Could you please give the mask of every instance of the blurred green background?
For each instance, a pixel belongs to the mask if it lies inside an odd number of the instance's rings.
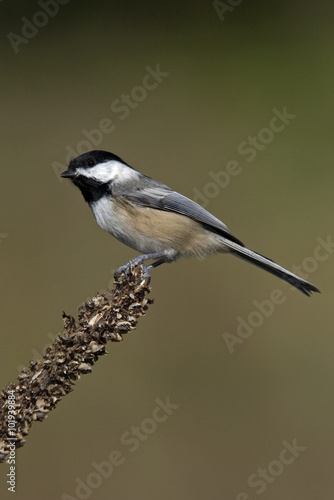
[[[290,268],[296,264],[323,293],[307,298],[267,273],[229,256],[215,256],[203,262],[194,260],[163,266],[153,272],[151,295],[156,301],[134,332],[126,336],[123,343],[111,345],[90,376],[83,376],[74,390],[42,424],[34,424],[24,448],[17,452],[17,499],[43,498],[186,499],[333,499],[334,404],[333,397],[333,220],[333,2],[220,2],[216,9],[210,1],[156,2],[151,1],[69,2],[47,4],[49,17],[37,1],[1,1],[0,8],[2,76],[1,81],[1,158],[0,293],[2,318],[0,364],[2,386],[15,379],[21,366],[38,356],[62,327],[61,311],[75,315],[81,301],[112,285],[113,270],[136,254],[98,228],[78,189],[58,176],[66,166],[67,151],[83,152],[88,133],[92,148],[112,151],[146,174],[162,181],[188,196],[205,196],[206,207],[224,222],[248,246]],[[100,475],[92,464],[108,461],[113,450],[118,450],[124,459],[107,478]],[[152,420],[158,399],[177,405],[165,421],[156,423]],[[240,319],[258,326],[249,327],[247,337],[227,348],[226,333],[236,336]],[[285,107],[291,117],[280,132],[268,131],[276,110],[282,113]],[[231,176],[225,186],[213,182],[214,173],[223,177],[231,161],[238,162],[238,175]],[[144,430],[135,450],[121,440],[137,426]],[[165,73],[154,89],[143,91],[143,81],[153,84],[146,67]],[[272,294],[281,293],[281,303],[268,307],[267,318],[255,305],[271,298]],[[5,483],[9,465],[1,464],[1,498],[9,498]],[[107,133],[89,135],[102,121],[110,125]],[[280,453],[295,442],[301,451]],[[118,112],[119,105],[130,94],[130,105]],[[258,149],[244,153],[255,136]],[[88,486],[77,491],[78,479]],[[27,19],[41,26],[28,28]]]

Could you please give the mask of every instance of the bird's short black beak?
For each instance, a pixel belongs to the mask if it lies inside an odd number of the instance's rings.
[[[69,169],[67,170],[60,174],[60,175],[62,178],[66,178],[73,179],[75,176],[75,172],[72,170]]]

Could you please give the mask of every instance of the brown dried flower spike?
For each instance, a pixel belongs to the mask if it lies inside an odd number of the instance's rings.
[[[0,393],[0,461],[4,461],[9,453],[9,446],[15,442],[15,447],[22,447],[33,421],[42,421],[62,398],[72,390],[76,380],[83,374],[90,373],[94,364],[102,354],[106,354],[106,346],[108,341],[119,341],[123,340],[122,336],[135,328],[139,317],[144,315],[148,307],[153,301],[146,297],[150,291],[141,266],[131,269],[129,275],[115,275],[116,288],[97,295],[79,308],[77,323],[74,318],[63,313],[64,325],[63,331],[47,349],[42,360],[31,361],[29,369],[21,371],[17,383],[11,383]],[[9,427],[8,396],[15,400],[15,415],[15,426],[12,420]]]

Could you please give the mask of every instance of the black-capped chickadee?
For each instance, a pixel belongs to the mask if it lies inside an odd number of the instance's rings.
[[[193,257],[202,258],[217,252],[231,253],[269,272],[291,284],[307,295],[319,291],[315,286],[280,266],[271,260],[249,249],[229,231],[226,225],[195,202],[176,192],[162,183],[146,176],[131,167],[114,154],[103,151],[92,151],[81,155],[71,161],[68,168],[61,176],[70,179],[81,191],[85,200],[89,205],[99,226],[125,244],[144,254],[130,261],[134,265],[143,264],[146,260],[156,259],[152,264],[146,267],[146,271],[166,262],[171,262],[180,257]]]

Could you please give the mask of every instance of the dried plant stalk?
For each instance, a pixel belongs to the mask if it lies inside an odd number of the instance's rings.
[[[23,446],[33,421],[42,421],[64,396],[72,391],[76,380],[83,374],[90,373],[94,364],[100,356],[106,354],[106,346],[108,341],[119,341],[123,340],[122,336],[135,328],[139,317],[144,315],[151,301],[147,296],[150,290],[140,265],[131,270],[127,277],[123,274],[115,276],[116,287],[112,290],[102,294],[98,294],[78,309],[78,321],[63,312],[64,328],[62,332],[46,350],[43,360],[31,361],[29,369],[22,370],[18,378],[18,382],[9,384],[0,394],[0,462],[5,461],[14,443],[16,448]]]

